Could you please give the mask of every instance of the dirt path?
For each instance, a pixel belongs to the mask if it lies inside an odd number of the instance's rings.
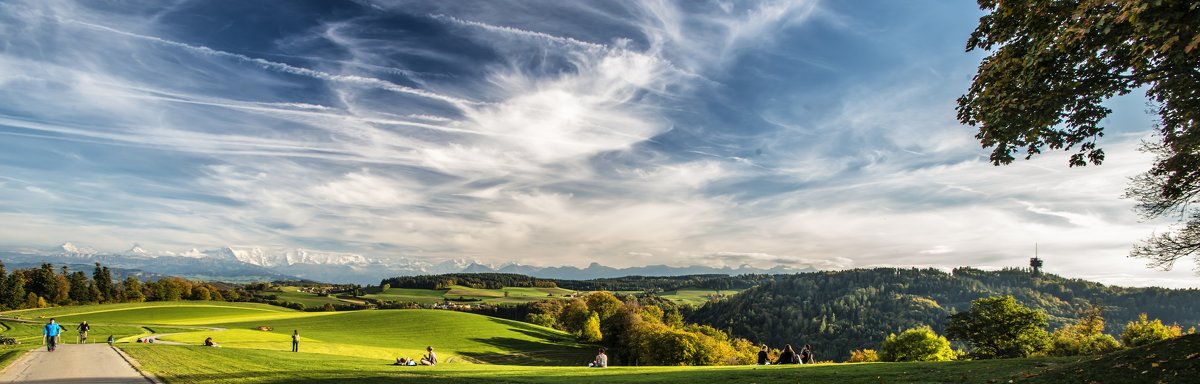
[[[122,353],[106,344],[61,344],[53,353],[41,348],[31,351],[7,367],[0,375],[0,383],[127,383],[146,384],[152,382],[135,369]]]

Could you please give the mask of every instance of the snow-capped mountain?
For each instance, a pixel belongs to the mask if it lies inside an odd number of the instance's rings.
[[[70,257],[86,258],[96,254],[97,252],[95,249],[90,247],[77,245],[71,242],[65,242],[51,252],[56,252],[60,255]]]
[[[777,266],[769,269],[757,268],[745,265],[734,268],[726,267],[655,265],[625,268],[613,268],[594,262],[584,268],[569,266],[540,267],[511,262],[496,265],[469,259],[452,259],[436,262],[421,258],[394,257],[381,259],[354,253],[322,251],[298,248],[243,246],[226,246],[206,249],[194,248],[183,251],[152,250],[136,243],[125,251],[111,253],[99,252],[94,248],[68,242],[58,247],[42,251],[0,250],[0,255],[6,263],[13,262],[24,265],[34,265],[44,262],[84,265],[99,262],[108,266],[149,272],[162,275],[175,275],[200,279],[235,281],[257,281],[299,278],[334,283],[376,284],[384,278],[408,275],[460,273],[512,273],[544,278],[581,280],[635,275],[648,276],[670,276],[700,274],[778,274],[814,271],[812,267]]]

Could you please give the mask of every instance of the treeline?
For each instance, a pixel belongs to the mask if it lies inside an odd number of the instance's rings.
[[[380,286],[389,286],[393,288],[402,288],[444,290],[456,285],[479,289],[500,289],[506,287],[534,287],[553,288],[558,286],[553,280],[541,279],[523,275],[496,273],[457,273],[455,274],[429,275],[406,276],[394,277],[381,280]]]
[[[744,289],[773,280],[773,275],[752,274],[733,276],[727,275],[707,274],[703,275],[669,276],[665,277],[655,276],[631,276],[616,278],[608,278],[585,280],[553,280],[560,287],[580,291],[647,291],[656,292],[672,291],[685,288],[722,290]]]
[[[1053,329],[1073,324],[1080,313],[1093,306],[1100,307],[1104,317],[1120,323],[1136,320],[1141,312],[1164,321],[1188,325],[1200,324],[1200,291],[1114,287],[1076,279],[1066,279],[1053,275],[1036,275],[1024,270],[985,271],[969,268],[959,268],[950,273],[935,269],[904,269],[879,268],[776,276],[769,281],[725,300],[707,303],[689,316],[686,320],[725,330],[736,336],[772,344],[812,344],[820,356],[842,360],[848,358],[851,350],[873,348],[890,334],[899,334],[906,330],[926,326],[938,333],[944,333],[949,316],[967,309],[973,300],[990,296],[1010,295],[1023,304],[1047,314],[1048,325]]]
[[[637,291],[658,292],[671,291],[686,288],[722,290],[744,289],[773,280],[774,275],[746,275],[732,276],[715,274],[659,277],[655,276],[633,276],[584,280],[545,279],[515,274],[489,273],[458,273],[454,274],[407,276],[394,277],[381,280],[380,286],[386,285],[395,288],[434,289],[448,289],[452,286],[457,285],[481,289],[500,289],[506,287],[541,287],[548,288],[557,287],[579,291]]]
[[[131,275],[123,280],[115,280],[109,268],[98,263],[90,274],[80,271],[71,271],[66,265],[56,269],[52,264],[43,263],[40,267],[8,271],[0,261],[0,309],[15,309],[42,308],[59,305],[154,301],[195,300],[236,301],[242,297],[237,288],[230,285],[192,282],[178,277],[171,277],[144,283]]]

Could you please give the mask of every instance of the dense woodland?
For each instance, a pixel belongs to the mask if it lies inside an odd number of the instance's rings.
[[[1156,288],[1132,288],[1112,287],[1092,282],[1049,275],[1036,275],[1024,270],[985,271],[961,267],[949,273],[934,269],[901,269],[879,268],[776,276],[774,280],[742,292],[725,300],[709,302],[687,316],[687,320],[729,331],[732,335],[772,345],[812,343],[820,358],[846,359],[853,349],[875,348],[890,334],[925,325],[940,333],[944,332],[948,316],[966,309],[974,299],[999,295],[1012,295],[1023,305],[1045,312],[1051,329],[1058,329],[1072,323],[1092,305],[1099,306],[1110,325],[1105,331],[1113,335],[1121,331],[1117,325],[1136,320],[1142,312],[1168,323],[1178,323],[1186,327],[1200,324],[1200,290],[1172,290]]]

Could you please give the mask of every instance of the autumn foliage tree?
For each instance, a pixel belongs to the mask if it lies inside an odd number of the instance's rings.
[[[990,159],[994,165],[1010,164],[1019,153],[1028,159],[1045,149],[1074,151],[1069,160],[1069,166],[1100,165],[1106,157],[1098,142],[1105,132],[1100,123],[1112,112],[1102,103],[1112,97],[1144,90],[1158,116],[1156,138],[1145,147],[1157,156],[1150,170],[1133,180],[1127,195],[1140,201],[1136,209],[1146,217],[1175,217],[1182,223],[1169,231],[1152,236],[1131,251],[1131,256],[1149,259],[1151,267],[1170,268],[1179,259],[1192,255],[1200,269],[1200,208],[1195,204],[1200,197],[1200,3],[1192,1],[1128,0],[978,0],[981,9],[987,11],[968,40],[966,49],[987,51],[967,92],[958,99],[958,121],[979,128],[976,137],[985,148],[992,148]]]

